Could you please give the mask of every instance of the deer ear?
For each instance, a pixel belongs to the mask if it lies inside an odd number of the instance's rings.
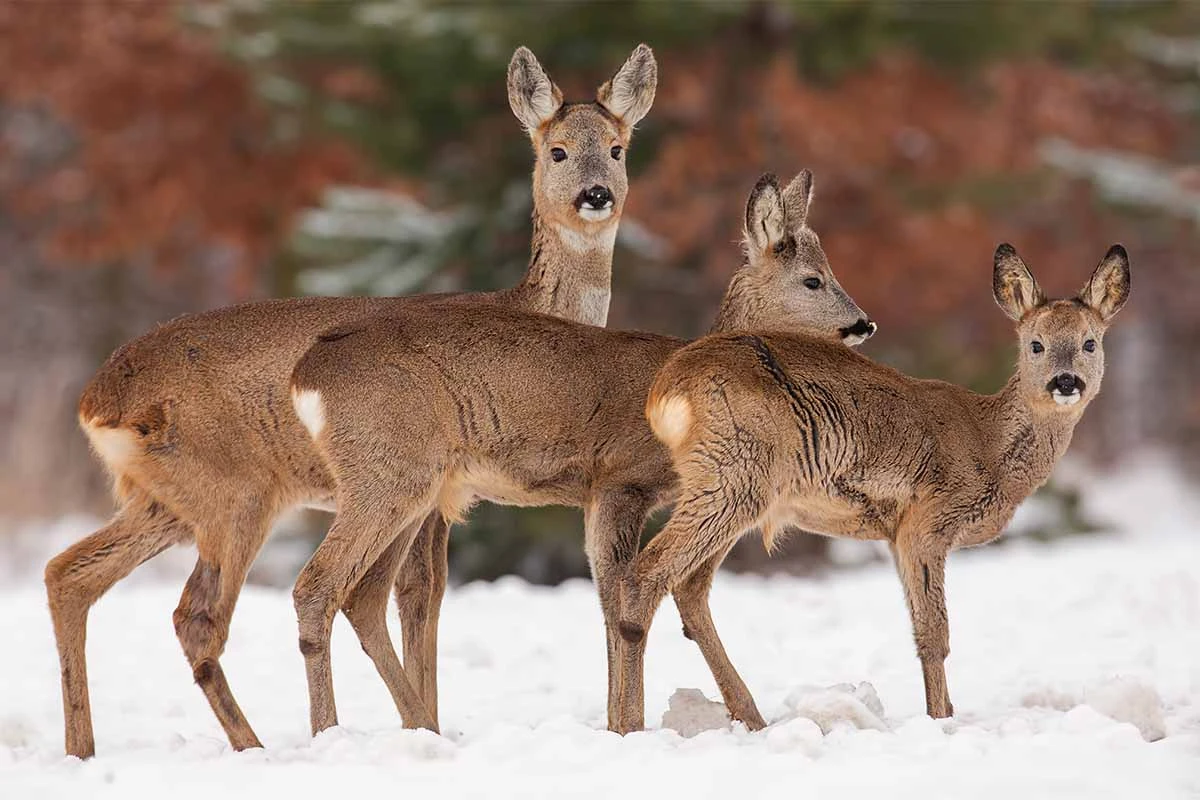
[[[745,240],[752,253],[760,253],[772,247],[787,234],[787,218],[783,197],[775,175],[768,173],[760,177],[750,195],[747,203],[745,223]]]
[[[808,212],[813,195],[814,183],[812,172],[804,168],[789,184],[783,193],[784,203],[789,227],[795,230],[803,227],[806,223]]]
[[[632,127],[648,113],[654,100],[657,83],[657,65],[651,48],[644,44],[639,44],[618,72],[597,90],[597,101],[627,126]]]
[[[555,114],[564,102],[562,92],[552,82],[534,55],[528,48],[520,47],[514,52],[508,69],[507,84],[510,108],[528,132],[532,133]]]
[[[1011,318],[1019,321],[1025,314],[1044,303],[1045,299],[1032,274],[1011,244],[1003,243],[997,247],[994,258],[993,290],[995,300],[1002,310]]]
[[[1079,295],[1079,299],[1098,313],[1104,322],[1108,323],[1124,305],[1128,298],[1131,286],[1130,268],[1127,251],[1121,244],[1115,244],[1108,251]]]

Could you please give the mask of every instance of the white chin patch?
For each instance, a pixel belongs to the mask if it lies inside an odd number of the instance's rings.
[[[606,220],[612,216],[613,212],[613,205],[611,202],[603,208],[598,209],[582,206],[577,210],[579,214],[584,220],[597,222]]]
[[[1081,393],[1077,391],[1070,394],[1064,394],[1056,389],[1052,393],[1055,402],[1060,405],[1073,405],[1079,402],[1081,398]]]
[[[843,343],[848,346],[852,347],[857,346],[865,342],[867,337],[859,335],[852,335],[854,334],[843,337]]]

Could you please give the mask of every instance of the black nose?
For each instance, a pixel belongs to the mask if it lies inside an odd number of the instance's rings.
[[[1076,391],[1077,379],[1075,375],[1070,373],[1063,373],[1056,377],[1054,383],[1057,389],[1063,394],[1072,394]]]
[[[842,328],[840,332],[843,338],[851,336],[858,336],[864,338],[868,338],[874,334],[877,329],[877,325],[873,322],[864,318],[860,318],[851,326]]]
[[[580,205],[587,205],[594,209],[598,210],[606,208],[613,202],[613,195],[609,188],[604,186],[596,185],[581,192],[579,200]]]

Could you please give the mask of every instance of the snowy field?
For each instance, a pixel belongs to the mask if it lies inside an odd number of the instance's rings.
[[[334,668],[342,727],[309,739],[303,670],[290,598],[285,592],[249,588],[241,601],[224,663],[233,688],[267,749],[232,753],[191,677],[172,630],[171,615],[181,583],[152,575],[118,587],[94,609],[88,638],[98,758],[85,763],[63,757],[57,662],[43,595],[33,574],[0,592],[6,650],[0,664],[0,798],[32,798],[261,798],[265,789],[321,798],[370,790],[406,797],[610,797],[615,796],[913,798],[1177,798],[1200,796],[1200,538],[1180,537],[1100,537],[1044,547],[1018,543],[954,554],[947,576],[953,645],[947,671],[958,717],[939,723],[925,717],[920,673],[898,582],[887,564],[837,571],[822,579],[722,577],[713,594],[714,613],[728,649],[772,725],[759,734],[732,727],[690,688],[715,699],[715,686],[669,601],[656,619],[647,656],[647,721],[651,731],[622,738],[604,731],[605,677],[600,615],[590,584],[579,580],[555,589],[534,588],[514,579],[450,590],[443,617],[441,677],[443,736],[403,730],[380,680],[341,619],[334,634]]]

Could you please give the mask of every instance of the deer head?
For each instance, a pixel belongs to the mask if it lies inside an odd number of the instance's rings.
[[[744,234],[746,264],[733,279],[716,327],[727,330],[737,328],[797,332],[825,339],[835,338],[849,345],[858,345],[875,333],[876,326],[839,284],[830,266],[816,234],[807,224],[814,183],[811,171],[803,170],[781,191],[775,175],[765,174],[758,180],[747,201]]]
[[[1018,323],[1017,330],[1020,350],[1018,372],[1028,402],[1036,409],[1080,413],[1099,389],[1104,370],[1103,336],[1112,319],[1125,303],[1130,292],[1130,267],[1126,250],[1118,244],[1111,247],[1077,297],[1071,299],[1047,300],[1026,265],[1011,245],[1002,243],[996,250],[994,265],[994,297],[1004,312]]]
[[[536,158],[533,179],[536,212],[544,222],[591,237],[600,229],[614,226],[621,213],[628,187],[624,156],[635,124],[643,118],[653,103],[657,81],[657,65],[650,47],[639,44],[619,71],[599,88],[594,103],[564,103],[562,92],[550,79],[531,51],[522,47],[515,52],[508,70],[508,92],[511,109],[530,134]]]

